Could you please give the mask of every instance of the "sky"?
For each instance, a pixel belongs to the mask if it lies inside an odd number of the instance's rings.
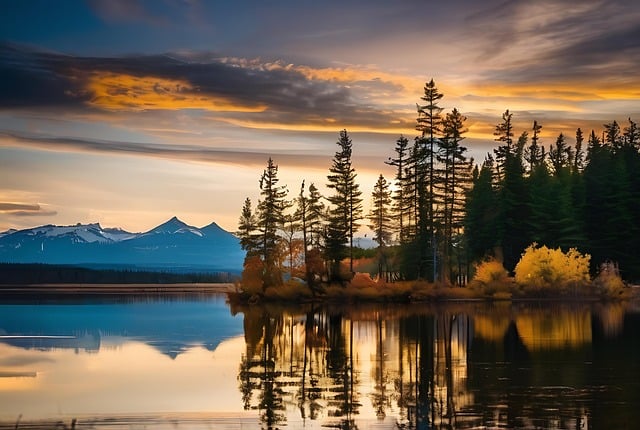
[[[542,125],[542,144],[549,146],[561,132],[571,138],[579,126],[587,133],[613,121],[640,120],[640,9],[634,0],[535,1],[505,0],[392,1],[378,0],[260,0],[209,1],[201,0],[5,0],[0,5],[0,231],[52,224],[100,223],[104,227],[120,227],[130,231],[146,231],[175,215],[194,227],[214,222],[234,232],[245,198],[259,199],[259,178],[270,156],[279,167],[280,184],[287,185],[291,199],[298,194],[302,180],[324,189],[340,130],[347,129],[353,141],[353,163],[366,202],[379,173],[391,180],[394,172],[383,162],[392,156],[397,137],[415,138],[416,109],[426,83],[432,78],[445,97],[439,102],[445,113],[456,107],[466,116],[468,155],[479,162],[495,147],[493,132],[506,108],[514,115],[516,135],[530,129],[534,119]]]

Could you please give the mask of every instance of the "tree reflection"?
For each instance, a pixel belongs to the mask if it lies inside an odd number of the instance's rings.
[[[242,358],[238,378],[245,408],[260,410],[263,428],[274,428],[285,423],[295,427],[299,421],[318,420],[325,427],[350,429],[371,427],[371,420],[392,427],[412,429],[488,427],[549,427],[554,419],[584,425],[589,409],[578,387],[589,386],[589,367],[574,364],[592,362],[592,314],[589,307],[511,306],[507,305],[477,306],[334,307],[330,309],[305,306],[298,309],[254,306],[240,309],[244,314],[246,352]],[[599,306],[594,311],[605,335],[621,331],[624,309]]]

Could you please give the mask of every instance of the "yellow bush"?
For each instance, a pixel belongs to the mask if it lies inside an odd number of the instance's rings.
[[[550,249],[545,246],[538,248],[536,242],[527,248],[515,268],[515,279],[518,284],[538,289],[551,288],[563,289],[574,286],[584,285],[590,283],[589,267],[590,255],[580,253],[574,247],[564,254],[561,249]]]
[[[602,264],[598,275],[594,282],[594,283],[607,298],[620,298],[625,296],[626,287],[619,273],[619,270],[616,264],[609,262]]]
[[[486,285],[492,283],[496,281],[504,281],[508,277],[508,273],[502,264],[494,259],[490,259],[483,262],[476,267],[476,271],[473,280],[481,283]]]

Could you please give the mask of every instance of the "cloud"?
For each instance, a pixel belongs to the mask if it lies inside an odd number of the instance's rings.
[[[257,127],[272,128],[272,124],[282,124],[294,129],[298,127],[335,130],[356,125],[373,129],[398,131],[405,127],[414,128],[405,122],[406,105],[396,103],[399,96],[406,96],[410,79],[373,69],[352,67],[315,69],[308,66],[286,64],[281,62],[216,56],[210,53],[186,53],[167,55],[116,57],[78,57],[32,50],[12,45],[1,45],[0,50],[0,87],[6,95],[0,101],[0,108],[61,108],[70,111],[92,109],[99,111],[135,111],[196,109],[217,113],[217,120]]]
[[[55,215],[58,213],[55,211],[43,209],[39,204],[17,203],[15,202],[0,202],[0,213],[9,215],[14,216],[24,217],[29,216],[48,216]]]
[[[531,83],[546,86],[556,83],[573,88],[585,85],[585,92],[589,87],[612,86],[621,89],[626,85],[637,91],[640,85],[637,73],[637,59],[640,55],[640,10],[627,0],[589,0],[573,3],[560,0],[548,0],[537,2],[509,0],[467,17],[468,33],[473,39],[479,53],[478,61],[485,71],[480,74],[486,79],[505,83]]]
[[[73,151],[97,153],[105,153],[156,157],[164,159],[218,163],[248,166],[252,165],[262,166],[270,156],[291,164],[298,164],[312,166],[328,166],[327,161],[316,154],[308,154],[298,151],[287,150],[286,152],[270,151],[237,151],[204,147],[193,145],[172,145],[149,143],[111,141],[105,140],[46,136],[24,133],[14,133],[0,132],[0,143],[9,146],[30,147],[50,151]]]

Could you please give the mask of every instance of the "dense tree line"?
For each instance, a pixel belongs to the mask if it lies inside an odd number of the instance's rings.
[[[468,195],[466,212],[465,233],[471,257],[475,260],[489,254],[504,260],[505,268],[512,270],[519,259],[523,249],[533,242],[553,248],[569,249],[573,247],[590,254],[594,265],[609,261],[618,263],[626,279],[637,279],[640,274],[639,232],[640,224],[640,179],[636,174],[640,165],[640,133],[635,122],[628,118],[628,126],[622,127],[615,121],[604,125],[602,136],[591,130],[584,148],[584,132],[578,127],[572,146],[562,132],[546,149],[539,136],[542,125],[534,120],[531,139],[525,130],[517,140],[513,140],[512,114],[507,110],[496,128],[496,139],[501,145],[474,172],[474,186]]]
[[[203,273],[180,273],[165,271],[99,269],[64,265],[34,264],[0,263],[0,284],[8,285],[47,284],[136,284],[208,283],[234,282],[238,278],[237,274],[232,274],[225,272]]]
[[[617,262],[629,277],[640,276],[639,253],[634,252],[640,240],[640,177],[634,174],[640,167],[640,132],[632,120],[622,129],[615,121],[606,125],[601,138],[593,130],[586,140],[581,129],[577,129],[573,145],[563,133],[547,148],[541,138],[542,125],[535,120],[531,128],[516,136],[512,112],[505,111],[494,131],[497,147],[479,166],[467,157],[465,148],[466,118],[456,107],[447,113],[439,105],[443,97],[432,79],[424,86],[424,93],[417,104],[416,135],[412,143],[404,136],[399,137],[386,164],[394,167],[393,183],[380,175],[373,189],[367,222],[379,247],[376,253],[378,274],[393,273],[395,278],[414,279],[455,283],[469,276],[471,263],[493,255],[512,271],[526,247],[532,243],[565,249],[572,247],[591,254],[595,264],[608,260]],[[270,158],[260,181],[260,199],[254,210],[250,199],[246,199],[239,222],[238,235],[246,252],[244,287],[255,291],[283,283],[283,273],[304,278],[312,286],[318,286],[321,280],[345,281],[353,274],[354,236],[364,219],[362,194],[352,162],[353,144],[347,130],[341,130],[337,143],[338,148],[329,167],[326,185],[331,194],[323,197],[313,183],[307,187],[303,180],[297,196],[289,201],[287,188],[278,184],[278,166]]]

